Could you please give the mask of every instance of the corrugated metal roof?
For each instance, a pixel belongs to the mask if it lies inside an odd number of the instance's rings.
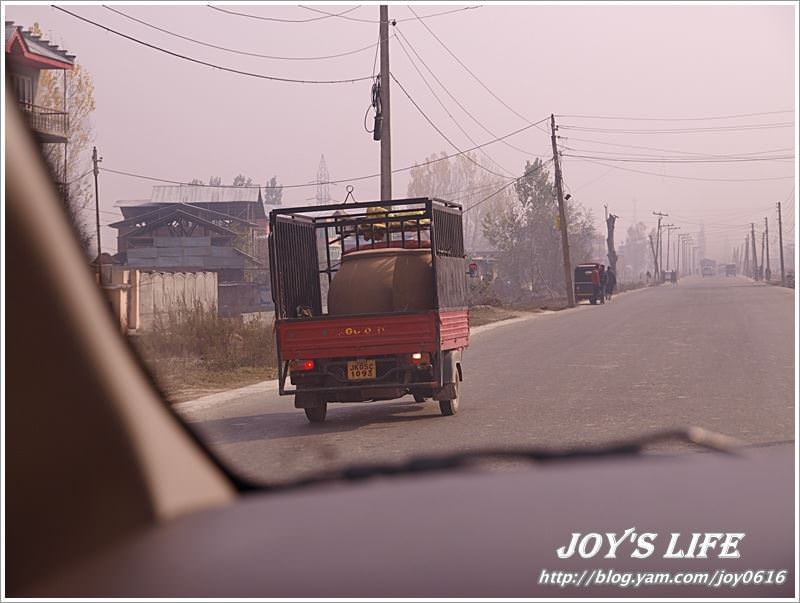
[[[159,185],[153,187],[151,203],[225,203],[246,202],[261,203],[261,192],[259,187],[203,186],[181,185]]]
[[[15,25],[13,21],[5,21],[5,41],[8,42],[15,30],[19,31],[23,38],[30,52],[48,58],[73,65],[75,56],[62,49],[58,46],[39,36],[33,34],[29,31],[23,30],[21,26]]]

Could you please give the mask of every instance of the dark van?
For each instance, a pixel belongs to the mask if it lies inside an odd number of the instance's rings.
[[[579,302],[582,300],[589,300],[592,305],[596,303],[591,277],[592,270],[599,270],[600,263],[584,263],[576,266],[574,273],[574,283],[575,301]]]

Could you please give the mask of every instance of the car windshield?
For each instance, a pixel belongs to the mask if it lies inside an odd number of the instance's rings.
[[[692,425],[757,447],[794,441],[794,306],[796,177],[795,44],[791,6],[313,5],[113,6],[5,5],[7,81],[54,174],[85,254],[118,323],[174,410],[229,469],[255,484],[285,483],[354,466],[473,451],[584,449]],[[657,454],[699,450],[692,430],[652,442]],[[486,464],[493,469],[514,469],[521,457],[493,455]]]

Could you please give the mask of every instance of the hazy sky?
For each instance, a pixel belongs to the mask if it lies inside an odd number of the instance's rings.
[[[569,153],[619,159],[687,153],[728,154],[761,153],[766,157],[795,155],[796,126],[704,132],[697,129],[796,122],[795,112],[726,119],[674,121],[609,120],[568,115],[637,118],[698,118],[795,110],[795,5],[757,5],[678,6],[636,5],[491,5],[431,18],[424,21],[455,55],[503,101],[531,122],[556,113]],[[49,6],[4,6],[4,17],[26,27],[38,21],[46,36],[67,48],[92,75],[96,87],[95,138],[105,167],[179,181],[220,175],[227,184],[240,172],[263,184],[273,174],[285,185],[313,182],[321,154],[325,155],[332,180],[379,172],[379,146],[362,125],[370,99],[370,82],[327,85],[283,83],[228,73],[162,54],[80,21]],[[670,220],[689,233],[704,221],[711,250],[743,241],[746,223],[775,217],[774,202],[785,201],[787,221],[793,222],[795,159],[697,164],[617,162],[606,166],[566,156],[563,165],[567,189],[601,219],[605,202],[620,218],[621,236],[634,217],[654,224],[653,209],[670,213]],[[204,42],[253,53],[295,57],[335,54],[366,47],[378,40],[378,5],[364,5],[342,16],[307,22],[277,22],[222,13],[206,6],[114,5],[117,9],[153,25]],[[296,79],[338,79],[373,75],[374,48],[332,60],[292,61],[249,57],[200,46],[138,24],[100,6],[65,5],[69,10],[134,37],[201,60],[236,69]],[[404,4],[389,6],[398,29],[452,94],[491,132],[501,136],[527,124],[492,96],[448,54]],[[395,85],[392,89],[393,164],[396,168],[420,161],[435,151],[454,152]],[[461,149],[473,146],[433,98],[395,39],[391,41],[391,70],[435,124]],[[532,153],[527,155],[498,143],[485,149],[503,167],[519,176],[527,158],[551,156],[549,135],[534,127],[508,141]],[[103,220],[113,222],[118,199],[148,199],[153,183],[107,173],[101,175]],[[225,5],[226,9],[280,19],[305,19],[324,16],[296,5]],[[493,138],[468,117],[429,79],[459,124],[480,144]],[[378,198],[379,181],[353,182],[357,200]],[[284,190],[284,202],[297,205],[314,196],[314,187]],[[415,4],[421,16],[457,7]],[[407,175],[394,178],[395,198],[405,194]],[[632,130],[670,130],[692,128],[692,133],[637,133]],[[331,187],[333,198],[344,198],[344,185]],[[316,5],[318,9],[339,12],[348,7]],[[658,151],[610,145],[648,146]],[[732,179],[781,178],[776,180],[736,181]],[[714,181],[679,179],[667,176],[721,180]],[[569,130],[568,125],[594,130]]]

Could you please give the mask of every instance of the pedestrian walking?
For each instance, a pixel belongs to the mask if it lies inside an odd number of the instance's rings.
[[[600,292],[600,276],[598,268],[594,268],[591,272],[592,293],[592,297],[590,301],[592,305],[596,304],[599,298]]]
[[[615,287],[617,282],[615,273],[610,266],[607,271],[606,293],[607,300],[610,301],[612,297],[613,291]]]
[[[599,287],[600,301],[601,304],[605,304],[606,294],[607,277],[607,273],[603,264],[601,264],[599,268],[599,273],[600,283]]]

